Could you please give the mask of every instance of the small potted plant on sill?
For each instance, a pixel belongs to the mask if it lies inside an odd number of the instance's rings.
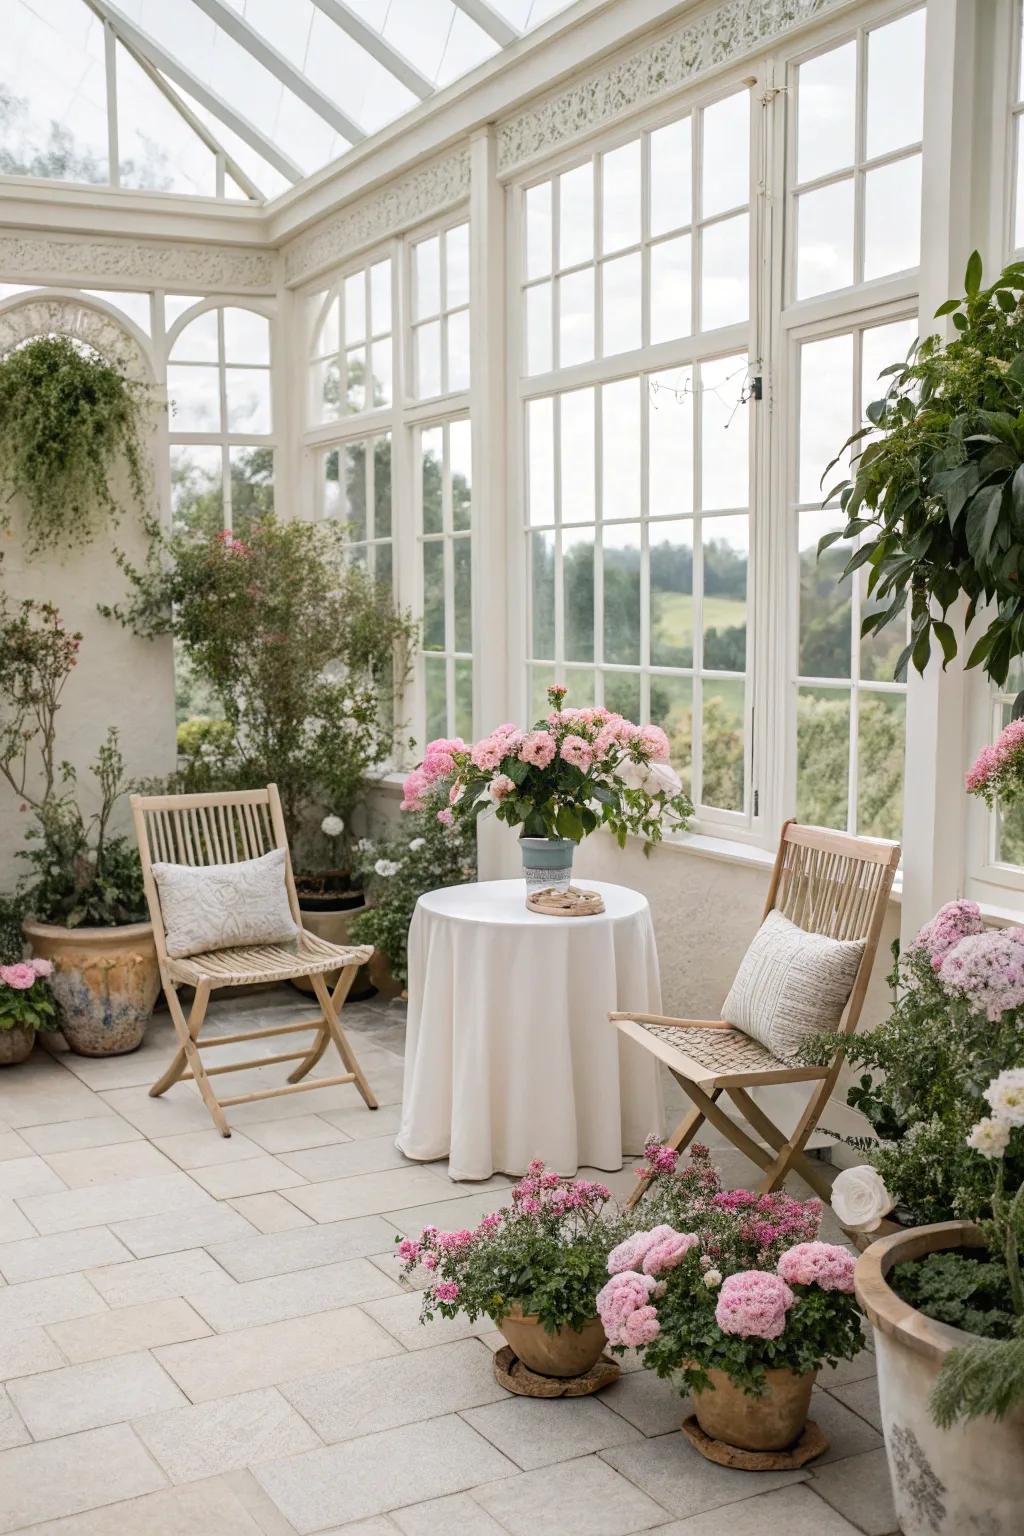
[[[522,1364],[538,1375],[564,1379],[584,1375],[598,1362],[607,1341],[594,1301],[605,1274],[608,1251],[620,1235],[621,1225],[605,1219],[604,1211],[611,1194],[605,1185],[586,1180],[561,1178],[536,1159],[511,1192],[511,1204],[486,1216],[474,1230],[443,1232],[427,1226],[418,1240],[399,1239],[397,1253],[407,1273],[421,1267],[431,1276],[422,1296],[421,1321],[429,1322],[436,1313],[451,1319],[464,1312],[473,1322],[482,1315],[491,1317]]]
[[[782,1193],[760,1195],[744,1190],[722,1191],[706,1146],[693,1145],[690,1163],[677,1171],[677,1152],[651,1142],[641,1176],[654,1175],[651,1188],[633,1215],[654,1224],[635,1231],[608,1256],[609,1279],[598,1296],[598,1310],[614,1353],[630,1346],[642,1351],[644,1366],[678,1382],[681,1393],[692,1393],[697,1422],[708,1437],[744,1451],[783,1451],[793,1446],[804,1430],[815,1376],[823,1364],[854,1357],[863,1344],[853,1292],[854,1257],[846,1248],[818,1241],[820,1201],[799,1202]]]

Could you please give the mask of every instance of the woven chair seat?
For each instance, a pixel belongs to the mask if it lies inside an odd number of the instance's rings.
[[[793,1072],[799,1064],[775,1056],[757,1041],[738,1029],[704,1029],[662,1025],[635,1020],[630,1022],[679,1055],[677,1069],[682,1075],[705,1081],[711,1078],[741,1074],[753,1076],[763,1072]],[[694,1062],[701,1070],[695,1075],[691,1066]]]
[[[175,981],[195,986],[204,978],[219,986],[242,985],[252,983],[284,980],[329,972],[354,963],[363,964],[373,955],[373,946],[339,946],[304,929],[295,944],[284,944],[228,948],[167,961],[170,974]]]

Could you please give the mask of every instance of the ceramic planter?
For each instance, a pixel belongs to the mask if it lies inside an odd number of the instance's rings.
[[[27,1026],[16,1026],[9,1029],[0,1029],[0,1066],[17,1064],[27,1059],[32,1052],[35,1040],[35,1031]]]
[[[585,1375],[596,1363],[608,1343],[600,1319],[595,1317],[578,1330],[561,1329],[554,1333],[545,1332],[536,1315],[524,1315],[517,1306],[498,1325],[517,1358],[530,1370],[540,1375],[567,1378]]]
[[[520,836],[519,840],[527,891],[551,887],[561,890],[567,889],[571,882],[575,844],[568,839]]]
[[[22,927],[34,955],[51,960],[55,968],[50,982],[59,1010],[60,1027],[71,1050],[85,1056],[119,1055],[135,1050],[141,1043],[161,985],[151,924],[143,923],[104,928],[84,927],[72,929],[27,921]]]
[[[941,1366],[948,1352],[971,1341],[972,1335],[927,1317],[899,1298],[885,1279],[894,1265],[935,1252],[984,1247],[979,1231],[967,1222],[947,1222],[896,1233],[873,1243],[859,1258],[855,1274],[857,1299],[873,1325],[882,1421],[897,1516],[904,1536],[1010,1536],[1019,1531],[1024,1498],[1024,1409],[1019,1408],[1001,1420],[981,1418],[943,1430],[934,1424],[927,1404]]]
[[[781,1451],[789,1448],[797,1441],[806,1423],[816,1371],[798,1374],[786,1369],[770,1369],[766,1372],[767,1384],[763,1396],[752,1396],[733,1383],[724,1371],[710,1367],[707,1372],[712,1384],[710,1388],[693,1393],[694,1411],[701,1429],[711,1438],[749,1451]]]

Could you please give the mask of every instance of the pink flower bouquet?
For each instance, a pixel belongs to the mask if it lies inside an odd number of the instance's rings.
[[[0,964],[0,1033],[16,1029],[29,1029],[35,1032],[57,1029],[56,1006],[49,984],[53,968],[49,960],[36,958],[28,961],[19,960],[8,964]]]

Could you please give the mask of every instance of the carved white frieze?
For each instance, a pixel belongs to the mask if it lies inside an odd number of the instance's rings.
[[[273,254],[267,250],[199,243],[133,240],[58,238],[36,233],[0,233],[0,282],[25,279],[41,284],[66,280],[81,283],[108,281],[180,289],[186,292],[274,290],[276,273]]]
[[[72,337],[89,345],[109,361],[122,364],[128,376],[143,382],[152,382],[153,373],[146,353],[137,340],[109,313],[77,298],[48,297],[23,300],[0,312],[0,356],[16,346],[34,337],[56,333]]]

